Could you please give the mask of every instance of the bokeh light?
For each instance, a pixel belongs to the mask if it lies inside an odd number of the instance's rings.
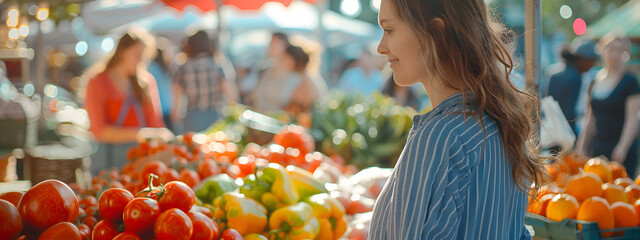
[[[582,35],[586,32],[587,28],[586,22],[581,18],[577,18],[573,23],[573,30],[576,35]]]
[[[340,11],[344,14],[351,17],[355,17],[359,15],[361,12],[360,0],[342,0],[341,4],[340,5]]]
[[[569,19],[572,15],[572,10],[569,6],[565,5],[562,5],[560,9],[560,13],[561,17],[565,19]]]
[[[112,50],[114,46],[114,40],[110,37],[106,37],[108,38],[103,39],[101,46],[103,51],[106,52],[108,52]]]
[[[11,28],[8,33],[9,39],[16,40],[18,39],[20,34],[19,35],[19,30],[16,28]]]
[[[42,21],[48,18],[49,14],[49,9],[47,8],[40,8],[37,13],[36,16],[38,20]]]
[[[382,0],[371,0],[370,5],[371,3],[371,9],[376,12],[379,12],[381,1]]]
[[[88,45],[87,42],[83,41],[79,41],[76,45],[75,47],[75,51],[78,56],[83,56],[87,53],[88,49]]]
[[[30,31],[29,27],[27,26],[29,25],[24,24],[20,26],[19,30],[19,34],[21,37],[25,37],[29,35]]]
[[[13,8],[8,11],[7,24],[8,27],[16,27],[18,24],[19,13],[17,9]]]

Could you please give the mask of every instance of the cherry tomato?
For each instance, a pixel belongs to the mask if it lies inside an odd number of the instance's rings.
[[[25,193],[17,192],[8,192],[0,194],[0,199],[8,201],[16,207],[18,206],[20,200],[24,194]]]
[[[123,219],[125,226],[125,231],[129,232],[133,232],[142,235],[146,235],[152,232],[154,228],[154,223],[160,214],[161,213],[159,203],[155,200],[147,198],[135,198],[126,205],[124,210]]]
[[[80,206],[86,208],[90,206],[97,206],[98,204],[98,203],[97,199],[93,196],[87,196],[79,202]]]
[[[174,169],[170,169],[167,171],[161,176],[160,177],[161,182],[166,183],[173,181],[177,181],[180,177],[179,173]]]
[[[38,240],[58,240],[62,239],[69,240],[82,240],[81,234],[76,226],[68,222],[62,222],[57,224],[56,224],[49,228],[45,231],[39,236]]]
[[[123,186],[125,186],[132,182],[132,178],[130,176],[126,175],[121,175],[121,177],[120,182],[121,182]]]
[[[193,132],[187,132],[183,134],[182,139],[183,143],[184,143],[189,147],[193,146],[193,136],[197,133]]]
[[[201,179],[203,179],[216,174],[220,173],[220,170],[216,162],[212,160],[203,160],[198,166],[198,175],[199,175]]]
[[[124,185],[121,182],[117,181],[112,181],[108,184],[108,188],[118,188],[125,189]]]
[[[200,181],[200,177],[199,176],[195,171],[185,168],[181,170],[180,175],[179,181],[183,182],[192,188],[197,185]]]
[[[22,222],[21,217],[17,209],[14,205],[9,202],[5,200],[0,200],[0,239],[13,239],[18,237],[22,229]]]
[[[166,165],[163,162],[155,160],[149,162],[145,164],[140,173],[140,177],[143,182],[144,185],[148,185],[149,179],[149,174],[153,174],[157,176],[162,176],[168,169]],[[154,186],[159,184],[160,183],[159,179],[154,179],[153,182]]]
[[[181,209],[173,208],[162,212],[157,220],[154,227],[154,231],[155,235],[158,240],[189,240],[193,233],[193,225],[191,221],[187,215]]]
[[[119,234],[112,240],[141,240],[140,236],[137,235],[137,234],[129,232],[124,232]]]
[[[87,215],[88,216],[95,216],[98,211],[98,207],[96,206],[90,206],[86,208],[85,207],[85,212]]]
[[[229,228],[223,232],[221,238],[223,240],[243,240],[243,238],[241,234],[236,230],[231,228]]]
[[[19,202],[18,209],[23,221],[23,226],[27,231],[36,232],[41,232],[54,225],[61,222],[72,222],[77,218],[79,209],[79,203],[74,192],[68,186],[62,182],[57,180],[46,180],[36,185],[26,192]]]
[[[199,206],[194,204],[190,212],[197,212],[202,214],[210,218],[213,218],[213,214],[211,210],[208,208]]]
[[[84,218],[83,217],[82,223],[88,226],[90,229],[94,229],[95,225],[96,227],[97,222],[96,218],[92,216],[88,216]]]
[[[233,164],[239,167],[241,171],[240,177],[243,177],[254,173],[256,167],[255,156],[251,155],[248,156],[244,156],[236,159]]]
[[[116,223],[122,222],[123,218],[123,213],[126,206],[135,197],[130,192],[124,189],[108,189],[102,193],[99,199],[99,211],[103,219],[107,220],[111,222]]]
[[[119,234],[119,233],[115,228],[115,226],[111,223],[107,221],[103,220],[102,220],[96,224],[95,227],[92,232],[92,240],[111,240]]]
[[[183,211],[183,212],[187,212],[191,209],[195,202],[195,194],[189,186],[182,182],[176,181],[172,181],[163,186],[165,190],[159,201],[161,208],[165,210],[173,208],[177,208]]]
[[[89,239],[87,238],[91,237],[91,230],[89,226],[85,224],[81,224],[77,226],[77,227],[81,235],[81,238],[84,239]]]
[[[218,226],[216,222],[215,222],[210,218],[201,213],[197,212],[188,212],[187,214],[193,225],[193,234],[190,240],[202,240],[219,239],[220,235],[220,231]]]

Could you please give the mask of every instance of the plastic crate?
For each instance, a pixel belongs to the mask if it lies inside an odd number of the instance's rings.
[[[535,237],[553,240],[553,239],[574,240],[596,240],[600,239],[607,240],[625,240],[640,239],[640,227],[621,228],[601,230],[596,222],[589,222],[570,219],[565,219],[560,222],[556,222],[535,214],[527,213],[525,221],[525,224],[532,226],[535,233]],[[613,233],[613,236],[609,237],[602,237],[602,233]]]

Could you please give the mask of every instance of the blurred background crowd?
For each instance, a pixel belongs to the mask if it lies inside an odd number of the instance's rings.
[[[0,0],[0,19],[7,24],[0,25],[0,57],[3,74],[0,91],[0,149],[9,150],[30,142],[60,141],[61,136],[95,140],[101,146],[93,158],[122,159],[112,154],[125,154],[125,149],[135,143],[140,128],[154,128],[152,135],[179,134],[189,131],[204,131],[219,119],[224,119],[230,107],[240,105],[255,112],[272,116],[282,116],[299,124],[311,127],[310,121],[319,101],[337,91],[348,96],[370,97],[376,94],[392,97],[394,104],[409,107],[419,114],[429,110],[431,104],[421,86],[403,87],[396,85],[386,60],[374,50],[383,32],[376,24],[380,0],[273,0],[269,1],[157,0]],[[554,96],[577,138],[576,149],[587,155],[604,155],[613,160],[623,162],[628,169],[636,169],[638,120],[640,102],[637,78],[640,67],[640,0],[600,0],[558,1],[542,0],[542,36],[540,53],[544,75],[539,82],[540,96]],[[522,1],[502,0],[487,0],[495,15],[516,33],[515,61],[523,65],[524,6]],[[513,72],[513,82],[524,88],[524,67]],[[28,124],[34,125],[37,139],[29,141]],[[97,168],[124,164],[104,160]]]

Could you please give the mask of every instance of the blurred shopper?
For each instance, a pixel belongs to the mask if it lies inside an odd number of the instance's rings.
[[[576,131],[576,107],[580,94],[582,82],[582,75],[591,69],[599,58],[595,50],[595,43],[590,40],[580,38],[576,38],[570,47],[562,50],[561,55],[564,61],[561,65],[550,69],[548,75],[550,75],[546,95],[552,96],[558,103],[565,117],[571,126],[572,130]]]
[[[585,117],[585,129],[581,131],[576,150],[581,153],[593,156],[603,155],[611,160],[624,164],[630,176],[635,176],[637,165],[637,157],[638,143],[636,139],[639,124],[638,115],[640,108],[640,88],[636,78],[626,70],[625,64],[630,58],[630,42],[628,38],[611,32],[599,42],[603,64],[603,69],[599,71],[589,88],[589,100]]]
[[[109,167],[122,167],[126,161],[126,149],[135,144],[139,128],[147,127],[164,127],[161,114],[159,96],[155,81],[152,75],[144,70],[143,57],[147,43],[144,39],[144,33],[132,31],[121,37],[113,54],[103,66],[103,70],[89,81],[86,90],[85,106],[91,122],[90,130],[101,144],[99,151],[93,155],[91,168],[93,172]]]
[[[204,131],[219,118],[224,107],[228,104],[234,104],[237,100],[237,88],[234,82],[226,78],[222,69],[213,58],[215,49],[206,32],[200,31],[188,38],[184,50],[188,57],[187,61],[177,69],[172,79],[175,92],[174,110],[174,120],[181,122],[184,131]],[[186,106],[186,111],[185,115],[176,113],[181,108],[177,106]]]
[[[423,109],[421,109],[421,102],[417,94],[413,91],[411,86],[407,87],[408,86],[401,86],[395,83],[393,79],[393,74],[385,83],[382,89],[382,94],[391,97],[395,100],[397,105],[408,106],[419,112]]]
[[[263,72],[251,96],[252,107],[257,111],[266,113],[273,112],[278,112],[287,110],[290,112],[305,112],[318,97],[326,91],[326,85],[323,87],[317,80],[310,77],[306,71],[309,61],[309,57],[301,47],[289,45],[284,49],[284,53],[273,59],[278,63]]]
[[[384,80],[379,69],[377,68],[375,60],[372,55],[371,52],[364,50],[359,58],[356,62],[356,66],[348,69],[343,73],[338,82],[337,88],[349,94],[360,94],[365,96],[377,91],[381,91],[384,83]]]
[[[256,87],[261,78],[274,74],[274,70],[281,71],[283,68],[279,61],[283,59],[286,48],[291,45],[289,38],[286,34],[279,32],[274,32],[272,36],[270,43],[267,49],[267,59],[258,62],[241,84],[240,89],[241,96],[243,100],[243,103],[253,106],[255,106],[253,96]]]
[[[172,130],[175,130],[172,123],[171,115],[173,104],[173,92],[170,81],[170,65],[171,61],[169,56],[172,55],[170,49],[170,42],[165,38],[157,38],[157,51],[153,60],[149,63],[148,70],[153,76],[157,83],[163,119],[168,128]]]

